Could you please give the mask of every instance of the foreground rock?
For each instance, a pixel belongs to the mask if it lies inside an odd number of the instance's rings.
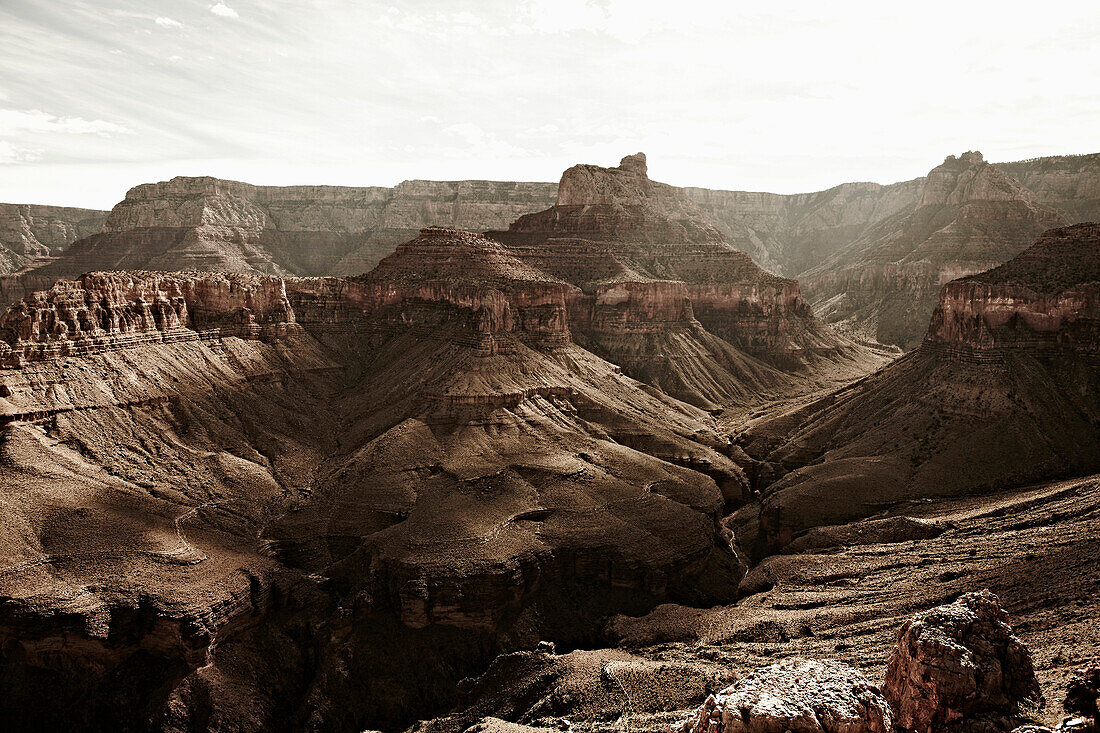
[[[998,598],[988,590],[966,594],[954,603],[917,614],[901,628],[897,649],[889,660],[884,691],[897,717],[897,725],[905,730],[927,733],[961,721],[982,718],[1011,721],[1029,707],[1039,708],[1042,698],[1029,651],[1014,634]],[[1012,729],[1013,724],[1001,724],[1002,729]]]
[[[1090,719],[1094,729],[1100,722],[1100,666],[1092,665],[1078,670],[1068,685],[1066,697],[1063,705],[1066,712]]]
[[[881,693],[858,671],[840,663],[793,659],[755,671],[715,696],[710,696],[699,710],[685,722],[672,728],[674,733],[886,733],[891,729],[891,711]]]

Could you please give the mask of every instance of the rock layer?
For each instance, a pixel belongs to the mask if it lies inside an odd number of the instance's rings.
[[[625,157],[616,169],[580,164],[562,174],[557,206],[519,218],[507,231],[491,232],[520,258],[580,288],[571,308],[577,338],[637,376],[702,406],[747,403],[746,389],[759,395],[780,393],[792,386],[791,374],[837,371],[853,376],[877,363],[872,355],[819,323],[800,293],[797,282],[773,276],[756,266],[748,256],[729,245],[683,190],[649,180],[644,154]]]

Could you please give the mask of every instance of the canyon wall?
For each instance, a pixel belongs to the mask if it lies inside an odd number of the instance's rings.
[[[1092,472],[1100,468],[1096,448],[1100,435],[1100,225],[1082,224],[1047,231],[1028,249],[1003,265],[945,284],[920,347],[858,383],[811,404],[754,425],[738,439],[749,455],[761,461],[756,473],[765,497],[760,508],[761,536],[746,537],[748,545],[761,542],[772,549],[786,545],[810,527],[845,523],[913,498],[952,496]]]
[[[971,152],[958,157],[950,156],[924,179],[919,198],[912,205],[870,227],[862,236],[833,253],[826,261],[802,274],[802,281],[812,301],[829,321],[836,322],[865,337],[909,348],[918,344],[934,307],[939,288],[948,281],[998,265],[1025,249],[1043,231],[1063,222],[1059,214],[999,168],[985,162],[980,153]]]
[[[78,208],[38,205],[0,203],[0,277],[61,253],[74,241],[91,235],[101,230],[108,212]]]
[[[448,182],[406,181],[395,187],[261,186],[219,179],[178,177],[166,182],[136,186],[109,214],[101,234],[84,239],[59,260],[43,268],[44,273],[70,277],[92,270],[119,269],[196,270],[291,275],[333,275],[363,273],[425,225],[440,224],[478,230],[506,224],[518,215],[551,202],[556,188],[551,184],[469,181]]]

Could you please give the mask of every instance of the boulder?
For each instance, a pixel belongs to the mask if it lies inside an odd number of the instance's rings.
[[[1078,670],[1068,685],[1064,708],[1066,712],[1096,719],[1100,714],[1100,665],[1091,665]]]
[[[997,596],[987,590],[966,594],[953,603],[919,613],[903,625],[898,638],[898,644],[888,663],[884,692],[893,709],[898,729],[922,733],[940,729],[959,721],[980,718],[1005,722],[1000,727],[1012,729],[1011,720],[1020,714],[1022,705],[1041,703],[1042,698],[1029,651],[1020,639],[1015,636]]]
[[[716,696],[711,695],[691,717],[671,729],[674,733],[807,733],[823,731],[827,733],[883,733],[891,729],[891,711],[881,693],[859,671],[837,662],[822,662],[795,658],[760,669],[742,678]]]

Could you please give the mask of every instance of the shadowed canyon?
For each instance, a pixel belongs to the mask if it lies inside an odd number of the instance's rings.
[[[133,187],[111,212],[0,204],[0,685],[0,716],[12,730],[285,731],[811,733],[1096,731],[1100,644],[1100,153],[993,164],[967,151],[902,184],[847,183],[819,193],[788,195],[675,187],[650,179],[645,154],[626,155],[617,166],[574,165],[555,183],[405,181],[396,187],[260,186],[211,178],[180,178]]]

